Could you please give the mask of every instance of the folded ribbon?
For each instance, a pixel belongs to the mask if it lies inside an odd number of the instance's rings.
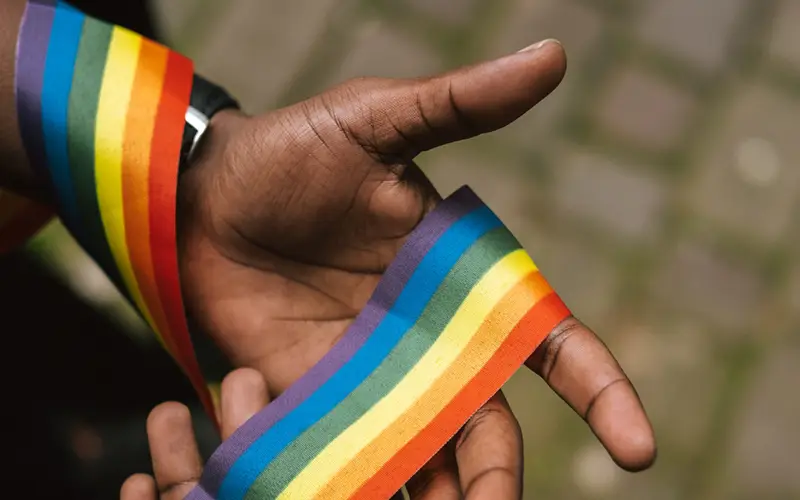
[[[334,348],[300,380],[232,435],[211,457],[200,483],[186,498],[193,500],[389,498],[464,425],[468,418],[508,380],[549,333],[570,314],[514,237],[472,191],[465,187],[440,204],[414,231],[384,275],[368,304]]]
[[[321,499],[387,498],[397,491],[512,375],[569,312],[514,237],[471,190],[463,188],[443,202],[417,226],[377,286],[373,296],[340,341],[308,373],[226,440],[212,456],[198,485],[187,497],[192,500]],[[188,106],[193,70],[190,60],[130,31],[97,21],[56,0],[32,0],[28,5],[19,38],[17,68],[17,100],[20,128],[32,164],[51,179],[62,219],[74,235],[139,310],[188,375],[213,419],[213,404],[197,362],[185,318],[179,279],[175,220],[178,158],[184,115]]]
[[[192,382],[212,419],[215,415],[211,397],[195,357],[187,325],[180,288],[175,220],[178,164],[183,127],[192,83],[193,65],[190,60],[131,31],[87,16],[65,3],[54,0],[29,0],[20,29],[17,51],[16,88],[18,119],[22,138],[33,168],[50,180],[62,220],[83,247],[133,303]]]

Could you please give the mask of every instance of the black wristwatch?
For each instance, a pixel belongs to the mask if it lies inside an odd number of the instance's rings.
[[[239,103],[224,89],[195,74],[190,100],[190,104],[185,116],[185,124],[181,149],[179,169],[179,175],[187,169],[191,163],[192,155],[206,132],[211,118],[220,111],[226,109],[240,109]]]

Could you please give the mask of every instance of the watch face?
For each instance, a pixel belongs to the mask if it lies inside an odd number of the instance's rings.
[[[179,172],[185,170],[197,145],[204,134],[208,126],[209,118],[204,114],[192,106],[188,106],[185,116],[185,124],[181,148]]]
[[[201,112],[195,108],[189,105],[185,115],[185,120],[187,124],[194,128],[198,135],[203,133],[207,127],[209,122],[209,118]]]

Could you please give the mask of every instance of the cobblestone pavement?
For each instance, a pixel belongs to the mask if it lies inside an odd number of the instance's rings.
[[[797,134],[800,106],[800,0],[228,0],[165,0],[157,2],[161,21],[174,46],[196,59],[199,71],[228,87],[252,111],[263,111],[298,100],[352,76],[416,76],[507,53],[549,36],[563,41],[571,63],[564,85],[529,115],[503,131],[426,155],[419,162],[445,195],[465,182],[474,187],[512,228],[577,315],[594,327],[619,356],[649,409],[659,437],[660,457],[654,470],[633,476],[616,469],[577,417],[531,375],[521,372],[506,389],[525,430],[527,499],[800,499],[800,374],[800,260],[792,258],[800,245],[800,220],[797,216],[800,150]]]
[[[174,44],[196,59],[200,71],[229,87],[251,111],[264,111],[299,99],[352,76],[419,76],[512,51],[549,36],[563,41],[571,64],[564,85],[527,117],[502,132],[429,154],[419,161],[445,195],[465,182],[474,187],[513,229],[578,316],[596,328],[619,355],[650,411],[661,443],[658,467],[640,476],[618,472],[579,421],[533,377],[521,372],[506,388],[525,430],[527,498],[704,499],[800,499],[800,396],[791,381],[800,381],[800,343],[796,334],[800,310],[800,261],[791,258],[800,243],[797,216],[800,146],[796,136],[800,110],[800,0],[384,0],[241,0],[225,2],[172,0],[163,4],[162,18]]]

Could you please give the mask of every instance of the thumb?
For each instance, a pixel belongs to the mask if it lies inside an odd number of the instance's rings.
[[[512,55],[427,78],[415,80],[357,80],[347,92],[365,107],[359,115],[370,119],[348,123],[351,134],[357,138],[367,138],[370,146],[383,155],[410,158],[421,152],[452,142],[472,137],[499,129],[511,123],[524,114],[556,88],[563,78],[566,68],[566,58],[562,45],[554,40],[545,40]]]

